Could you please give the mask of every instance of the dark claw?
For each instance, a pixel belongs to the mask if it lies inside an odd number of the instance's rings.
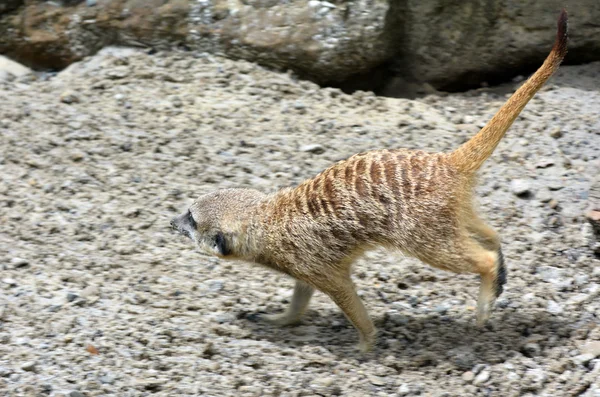
[[[249,313],[245,314],[245,318],[249,321],[254,322],[260,322],[261,320],[261,316],[267,314],[266,312],[260,311],[258,312]]]

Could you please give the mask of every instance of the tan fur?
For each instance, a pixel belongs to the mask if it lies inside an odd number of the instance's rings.
[[[174,219],[172,226],[193,239],[202,252],[226,258],[255,262],[289,275],[297,280],[290,308],[281,315],[264,317],[269,321],[283,325],[297,322],[306,309],[315,288],[330,296],[359,331],[361,351],[369,350],[375,341],[375,329],[351,281],[351,265],[364,251],[380,246],[397,249],[434,267],[458,273],[476,273],[482,276],[478,305],[477,322],[481,325],[488,319],[493,302],[501,291],[506,276],[498,235],[479,218],[472,205],[474,173],[491,154],[506,131],[529,100],[558,67],[566,51],[566,14],[563,10],[560,18],[557,42],[544,64],[506,103],[492,119],[476,136],[452,153],[431,153],[401,149],[372,151],[355,155],[334,165],[296,187],[284,189],[270,196],[250,189],[231,189],[221,190],[198,198],[189,211]]]

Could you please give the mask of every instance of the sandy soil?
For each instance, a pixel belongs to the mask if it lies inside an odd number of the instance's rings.
[[[415,260],[377,250],[356,263],[355,282],[379,330],[379,345],[366,357],[356,350],[357,334],[330,300],[318,292],[301,326],[281,328],[251,321],[254,311],[281,311],[289,300],[293,281],[249,264],[225,262],[200,256],[186,240],[171,233],[168,221],[200,194],[222,187],[250,186],[267,191],[298,183],[335,161],[372,148],[410,147],[431,150],[451,150],[477,131],[506,98],[506,93],[491,90],[446,96],[429,96],[417,101],[383,98],[360,92],[350,96],[246,63],[209,56],[192,58],[184,54],[146,54],[123,50],[106,51],[55,76],[0,83],[0,394],[12,396],[189,395],[220,396],[413,396],[600,396],[600,260],[591,253],[592,231],[583,216],[592,176],[600,171],[600,63],[565,68],[533,99],[481,172],[479,200],[483,215],[502,233],[509,281],[486,330],[474,327],[474,307],[479,280],[473,275],[455,275],[429,268]]]

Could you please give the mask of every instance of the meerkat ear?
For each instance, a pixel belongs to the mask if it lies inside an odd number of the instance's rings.
[[[228,241],[223,233],[219,231],[215,237],[215,247],[214,245],[215,250],[218,254],[222,256],[226,256],[231,254],[231,245],[229,241]]]

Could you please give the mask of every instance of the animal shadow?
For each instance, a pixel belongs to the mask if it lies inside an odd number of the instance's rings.
[[[372,352],[364,355],[357,350],[358,338],[357,332],[341,313],[333,310],[317,312],[311,309],[297,326],[280,327],[262,322],[254,314],[241,312],[238,316],[242,327],[252,330],[252,339],[266,340],[286,348],[299,348],[306,345],[322,347],[338,358],[352,358],[361,361],[378,361],[384,357],[393,356],[396,366],[405,368],[437,365],[443,361],[453,364],[458,369],[467,370],[480,363],[493,364],[503,362],[516,354],[524,354],[531,357],[541,352],[530,348],[529,342],[546,343],[554,334],[559,338],[567,338],[577,327],[569,320],[552,316],[542,311],[505,312],[501,309],[497,308],[486,326],[482,328],[476,327],[473,312],[454,319],[452,315],[422,314],[407,315],[400,326],[385,315],[374,320],[378,330],[378,341]]]

